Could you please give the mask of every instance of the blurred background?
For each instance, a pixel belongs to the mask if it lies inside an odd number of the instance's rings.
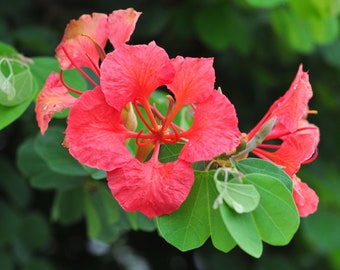
[[[62,38],[64,29],[70,19],[77,18],[84,13],[101,12],[109,14],[115,9],[131,7],[143,13],[138,22],[130,44],[147,43],[154,40],[168,52],[170,56],[215,57],[214,64],[216,72],[216,87],[220,86],[237,109],[241,131],[247,132],[257,123],[272,103],[288,89],[301,63],[309,74],[314,93],[310,108],[318,111],[318,115],[310,115],[309,120],[319,126],[321,131],[321,141],[319,147],[319,157],[313,163],[302,167],[299,176],[315,190],[320,198],[319,211],[302,221],[299,230],[290,244],[284,247],[265,246],[263,256],[256,260],[236,248],[227,254],[214,250],[209,241],[197,250],[183,253],[175,249],[151,230],[126,230],[109,243],[88,240],[85,218],[76,210],[56,219],[56,205],[65,192],[77,196],[73,190],[67,190],[56,198],[56,190],[34,188],[18,168],[18,152],[23,143],[38,133],[33,105],[16,121],[0,132],[0,269],[28,269],[32,270],[69,269],[132,269],[136,270],[157,269],[233,269],[237,270],[246,269],[340,269],[340,158],[337,152],[340,148],[339,138],[340,134],[340,33],[339,28],[340,0],[313,0],[307,1],[285,0],[138,0],[134,1],[124,0],[14,0],[8,1],[0,0],[0,41],[10,44],[27,57],[40,56],[54,56],[54,50]],[[74,206],[71,201],[63,207]]]

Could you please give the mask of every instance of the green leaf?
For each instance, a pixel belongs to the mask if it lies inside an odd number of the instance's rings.
[[[300,222],[300,218],[291,193],[281,181],[269,175],[259,174],[256,173],[252,174],[248,174],[244,176],[244,182],[255,186],[260,195],[260,202],[258,207],[251,213],[263,241],[272,245],[284,245],[288,244],[298,229]]]
[[[66,148],[61,145],[64,139],[64,129],[60,127],[50,127],[47,131],[44,136],[40,134],[37,135],[34,146],[37,153],[48,165],[51,170],[58,173],[67,175],[76,176],[84,176],[89,174],[80,163],[71,156]]]
[[[0,41],[0,48],[1,56],[5,56],[10,57],[18,55],[18,54],[17,50],[13,47],[7,44]]]
[[[0,220],[1,218],[0,227],[0,246],[4,246],[10,242],[15,240],[18,234],[19,230],[19,225],[20,221],[19,217],[15,211],[9,206],[4,202],[0,199]]]
[[[179,143],[175,144],[162,144],[160,148],[160,152],[158,158],[160,162],[165,163],[175,161],[178,159],[179,154],[182,149],[184,145],[185,144]]]
[[[234,182],[235,183],[229,182],[225,183],[220,181],[216,181],[216,185],[217,189],[225,202],[233,209],[239,214],[253,211],[258,205],[260,198],[260,196],[256,189],[253,185],[243,184],[244,183]]]
[[[43,87],[47,78],[52,71],[57,72],[59,72],[60,68],[59,68],[57,60],[53,57],[35,57],[31,58],[32,62],[30,64],[31,71],[36,81],[37,85],[37,90],[39,90],[40,91]]]
[[[236,164],[237,169],[239,169],[243,174],[247,174],[256,173],[267,175],[277,178],[279,180],[280,180],[291,192],[293,187],[291,178],[284,172],[282,168],[279,167],[271,162],[264,160],[256,158],[249,158],[238,161]]]
[[[247,3],[252,6],[256,8],[273,8],[284,4],[288,1],[286,0],[246,0]]]
[[[78,187],[78,188],[66,190],[58,190],[55,196],[52,208],[52,220],[60,223],[66,225],[71,224],[78,221],[82,218],[84,210],[83,199],[83,187]]]
[[[87,233],[90,238],[96,239],[106,243],[110,243],[117,239],[120,235],[120,234],[126,230],[126,226],[123,226],[117,222],[120,221],[119,216],[120,208],[108,190],[108,188],[101,183],[97,181],[89,185],[89,189],[84,189],[83,193],[84,199],[85,214],[87,226]]]
[[[83,181],[83,177],[66,175],[56,173],[50,170],[48,166],[42,158],[36,153],[34,145],[35,144],[34,139],[28,139],[19,147],[17,157],[17,165],[20,170],[29,180],[31,185],[36,188],[43,189],[67,189],[76,187],[82,184]]]
[[[1,114],[0,121],[0,130],[7,126],[13,122],[24,113],[31,103],[33,101],[29,100],[26,100],[26,101],[18,105],[9,107],[1,105],[0,106],[0,116]]]
[[[257,258],[261,256],[263,249],[261,238],[258,231],[255,223],[252,217],[251,213],[247,213],[239,214],[234,211],[225,204],[221,204],[219,207],[220,212],[225,225],[236,243],[243,250],[247,253]]]
[[[168,215],[166,215],[156,218],[156,224],[160,233],[165,240],[179,249],[183,251],[194,249],[203,245],[210,235],[211,235],[214,246],[221,251],[227,252],[235,246],[235,243],[224,226],[218,211],[213,209],[213,204],[218,194],[213,181],[213,174],[210,172],[195,172],[196,177],[195,182],[188,197],[178,210]]]
[[[8,161],[8,160],[0,156],[0,169],[2,176],[2,178],[0,182],[0,186],[5,193],[7,194],[9,199],[14,203],[22,208],[28,205],[30,201],[31,197],[31,193],[26,180],[18,172]]]

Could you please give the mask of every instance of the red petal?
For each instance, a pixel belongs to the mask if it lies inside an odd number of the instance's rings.
[[[308,103],[311,98],[313,94],[311,86],[309,82],[309,77],[307,72],[303,72],[301,64],[295,78],[288,91],[284,95],[274,102],[266,114],[256,126],[256,127],[251,130],[248,135],[248,138],[251,139],[261,127],[264,123],[273,117],[276,116],[279,123],[285,126],[286,129],[290,132],[294,132],[298,128],[299,122],[302,119],[306,116],[308,109]]]
[[[215,90],[214,90],[206,101],[197,105],[194,116],[194,121],[192,127],[185,133],[185,137],[190,140],[185,144],[179,157],[189,162],[193,162],[201,160],[208,160],[220,154],[229,152],[235,149],[240,142],[240,138],[241,134],[238,128],[238,121],[234,107],[224,95]]]
[[[112,171],[107,174],[108,183],[113,195],[124,210],[133,212],[137,211],[141,212],[150,218],[170,213],[178,209],[179,207],[187,197],[194,181],[194,173],[190,163],[184,161],[178,160],[174,162],[163,164],[153,159],[145,163],[142,163],[135,159],[125,166]]]
[[[319,140],[319,130],[316,126],[309,124],[310,128],[295,133],[285,137],[280,147],[277,151],[273,152],[268,152],[260,148],[255,148],[252,152],[256,155],[260,157],[271,161],[278,165],[283,166],[286,173],[292,175],[296,173],[299,169],[302,163],[310,158],[314,153],[318,144]]]
[[[213,58],[184,58],[178,55],[175,59],[171,59],[175,68],[175,77],[173,81],[166,86],[175,94],[177,105],[179,102],[180,107],[186,104],[199,103],[203,101],[208,98],[212,91],[214,91],[215,75],[213,67]]]
[[[293,197],[298,210],[300,216],[302,217],[306,217],[311,214],[315,212],[316,212],[318,206],[319,200],[318,196],[317,195],[314,190],[311,189],[306,183],[302,182],[301,181],[295,174],[292,178],[293,180]]]
[[[36,115],[36,119],[42,135],[46,132],[47,128],[52,116],[54,113],[63,111],[66,108],[71,107],[76,100],[76,98],[70,95],[66,89],[61,82],[57,73],[53,72],[48,77],[42,90],[39,94],[36,103],[35,109]]]
[[[166,52],[153,42],[148,45],[122,46],[106,56],[101,66],[101,81],[102,89],[109,104],[120,111],[128,102],[136,100],[144,100],[149,98],[151,94],[155,89],[172,81],[174,74],[173,66]]]
[[[103,170],[109,171],[121,166],[133,159],[129,152],[123,144],[126,138],[125,133],[126,129],[123,125],[120,113],[108,105],[105,100],[104,96],[99,87],[94,90],[84,92],[71,109],[68,119],[68,125],[66,131],[66,140],[69,146],[69,150],[73,157],[83,164]]]
[[[80,67],[87,67],[91,69],[93,68],[90,58],[94,63],[98,63],[100,56],[93,42],[89,37],[83,36],[84,34],[91,37],[102,48],[104,48],[108,39],[107,22],[107,15],[100,13],[92,13],[92,16],[87,14],[83,15],[77,20],[71,20],[67,26],[64,33],[63,39],[56,49],[56,56],[62,69],[66,69],[74,67],[67,56],[64,54],[63,47],[67,52],[73,61]]]
[[[128,41],[135,28],[136,23],[141,13],[136,11],[132,8],[129,8],[125,10],[118,10],[114,11],[109,15],[108,22],[109,35],[109,39],[114,48],[117,48],[122,45]]]

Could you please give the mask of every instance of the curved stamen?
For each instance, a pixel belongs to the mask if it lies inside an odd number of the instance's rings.
[[[155,129],[154,131],[153,127],[151,127],[144,117],[139,108],[136,101],[133,101],[133,104],[138,115],[146,127],[153,133],[155,133]]]
[[[276,149],[280,148],[280,145],[266,144],[261,144],[257,146],[259,147],[269,149]]]
[[[66,50],[65,47],[62,47],[62,49],[66,56],[72,64],[78,71],[79,72],[94,86],[98,86],[98,84],[85,72],[74,62]]]
[[[140,142],[139,139],[140,139],[140,135],[142,135],[143,130],[142,130],[137,134],[136,139],[136,144],[138,147],[142,147],[150,144],[151,143],[155,142],[157,139],[158,138],[154,137],[144,142]]]
[[[82,92],[67,85],[64,80],[63,77],[63,70],[60,70],[60,74],[59,76],[60,80],[64,87],[68,89],[70,91],[76,94],[81,95],[82,93]]]
[[[99,65],[95,65],[97,64],[90,58],[88,54],[86,54],[86,55],[90,62],[93,68],[93,70],[98,77],[100,77],[100,70],[98,66]]]
[[[167,144],[173,144],[177,143],[180,139],[180,137],[176,129],[173,129],[174,134],[169,135],[171,134],[165,136],[165,137],[164,139],[162,136],[161,141]],[[174,137],[174,138],[171,137],[175,136]]]

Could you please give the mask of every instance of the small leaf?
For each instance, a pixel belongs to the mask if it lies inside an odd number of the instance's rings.
[[[48,165],[51,170],[58,173],[67,175],[76,176],[84,176],[89,174],[80,163],[71,156],[66,148],[61,145],[64,139],[64,129],[60,127],[50,127],[44,136],[40,134],[37,135],[34,146],[37,153]]]
[[[232,183],[230,182],[224,183],[220,181],[216,181],[216,186],[221,195],[226,203],[239,214],[253,211],[258,205],[260,198],[260,196],[256,189],[253,185],[244,184],[240,183]]]
[[[240,248],[250,255],[258,258],[261,256],[263,249],[261,238],[257,229],[257,227],[250,213],[239,214],[232,210],[225,204],[221,204],[219,207],[220,213],[225,225],[233,238]]]

